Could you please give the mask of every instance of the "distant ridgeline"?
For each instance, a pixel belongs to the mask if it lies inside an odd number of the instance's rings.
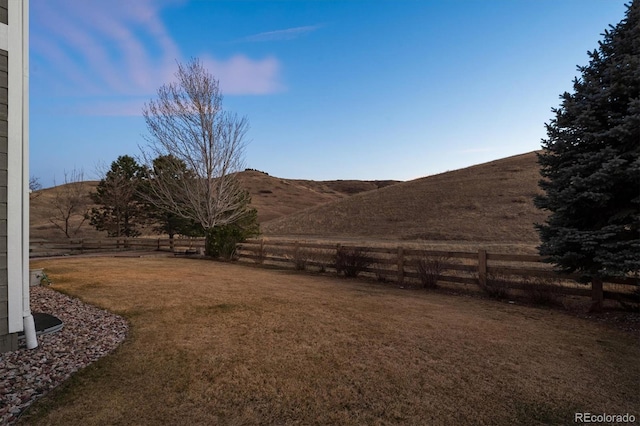
[[[249,168],[245,168],[244,172],[245,171],[251,171],[261,173],[265,175],[269,176],[269,174],[263,171],[257,169]]]

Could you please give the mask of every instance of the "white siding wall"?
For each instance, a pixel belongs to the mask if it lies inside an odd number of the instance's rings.
[[[29,213],[28,182],[29,178],[28,163],[28,73],[29,69],[28,58],[28,0],[8,0],[8,49],[9,54],[8,133],[7,213],[7,248],[9,329],[9,333],[23,331],[23,292],[28,292],[29,277],[28,252],[28,231]]]

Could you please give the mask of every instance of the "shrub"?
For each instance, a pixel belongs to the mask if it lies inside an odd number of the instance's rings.
[[[251,168],[246,168],[243,170],[248,171],[252,171],[264,174],[264,175],[269,176],[269,174],[263,171],[257,169]]]
[[[315,258],[318,263],[318,272],[322,273],[326,272],[326,268],[331,266],[335,264],[335,254],[333,251],[323,250],[319,250],[314,254]]]
[[[222,257],[224,259],[231,260],[235,257],[237,244],[245,240],[242,230],[236,226],[230,225],[224,225],[220,226],[216,226],[208,231],[205,246],[205,252],[207,256],[218,258]]]
[[[338,274],[344,274],[345,277],[350,277],[354,278],[372,263],[370,259],[365,254],[365,252],[358,248],[353,248],[339,247],[336,252],[335,259],[335,267]]]
[[[298,254],[296,254],[294,258],[292,260],[294,264],[294,269],[300,271],[304,271],[306,268],[308,259],[307,259],[303,257]]]
[[[390,280],[387,275],[388,273],[384,271],[386,265],[381,263],[376,263],[375,266],[376,271],[375,272],[376,278],[379,282],[384,283],[390,282]]]
[[[297,248],[292,255],[286,255],[294,265],[295,270],[301,271],[306,270],[309,261],[313,260],[313,254],[311,250],[302,248]]]
[[[47,286],[52,284],[52,282],[48,276],[43,270],[40,277],[40,285],[43,286]]]
[[[533,303],[541,305],[554,305],[558,303],[558,296],[559,292],[558,283],[551,279],[547,278],[536,277],[532,279],[527,278],[523,279],[525,283],[524,292]]]
[[[507,277],[499,275],[493,274],[488,274],[486,278],[486,285],[479,285],[490,297],[497,299],[506,299],[509,295],[508,289],[510,281]]]
[[[238,220],[234,223],[216,226],[210,229],[206,232],[205,249],[205,255],[217,258],[221,257],[227,260],[232,260],[235,256],[238,242],[239,244],[249,238],[254,237],[259,235],[259,225],[257,221],[257,211],[254,209],[250,209]]]
[[[416,266],[419,278],[422,284],[423,288],[437,288],[438,284],[437,283],[440,275],[445,268],[448,258],[444,257],[435,257],[425,256],[418,259]]]

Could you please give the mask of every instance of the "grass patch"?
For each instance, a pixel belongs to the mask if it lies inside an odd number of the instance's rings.
[[[511,281],[508,277],[500,275],[488,274],[486,280],[486,285],[481,285],[481,289],[490,297],[495,299],[502,300],[506,299],[510,297],[509,289]]]
[[[633,336],[562,313],[480,299],[390,288],[371,282],[347,281],[333,277],[290,273],[194,259],[70,258],[32,262],[32,267],[44,267],[58,289],[125,316],[131,324],[129,339],[114,353],[75,375],[73,379],[39,401],[22,417],[23,424],[83,425],[132,424],[517,424],[571,423],[573,411],[637,413],[640,397],[635,391],[640,375],[640,348]],[[56,279],[56,269],[65,267],[63,283]],[[100,287],[83,286],[84,282],[100,282]]]
[[[346,277],[352,278],[356,278],[363,270],[369,266],[372,262],[366,255],[365,251],[358,248],[339,247],[335,255],[335,259],[334,261],[336,270],[338,274],[342,274]]]
[[[242,305],[237,305],[225,303],[220,303],[222,304],[218,304],[207,306],[195,306],[194,310],[196,314],[204,315],[213,314],[222,314],[231,312],[242,308]]]
[[[569,409],[561,411],[551,405],[544,402],[533,402],[519,402],[515,404],[515,407],[518,419],[517,424],[524,425],[553,425],[570,424],[571,422],[566,420],[572,418],[576,410],[571,410]]]

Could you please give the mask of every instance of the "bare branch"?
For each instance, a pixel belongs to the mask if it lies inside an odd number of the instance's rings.
[[[86,215],[88,211],[88,196],[83,184],[84,178],[84,174],[82,170],[73,169],[70,173],[64,172],[64,184],[57,186],[54,178],[53,198],[50,204],[51,215],[49,221],[58,229],[64,233],[67,238],[70,238],[78,233],[80,229],[86,221]]]
[[[29,180],[29,197],[30,199],[34,199],[38,197],[42,194],[42,193],[38,191],[42,189],[42,185],[39,180],[39,178],[35,176],[31,176]]]
[[[206,230],[218,225],[233,223],[246,212],[246,197],[234,174],[242,169],[246,134],[249,128],[248,119],[222,110],[222,98],[218,81],[208,72],[196,58],[188,63],[178,65],[177,82],[162,86],[158,91],[157,98],[144,106],[143,113],[149,133],[146,137],[148,144],[147,151],[143,150],[143,157],[150,174],[144,197],[155,206],[199,223]],[[153,161],[161,157],[176,161],[164,161],[160,167]]]

